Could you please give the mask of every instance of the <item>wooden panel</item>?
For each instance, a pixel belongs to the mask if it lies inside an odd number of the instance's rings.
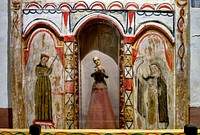
[[[200,107],[190,107],[190,124],[193,124],[197,126],[197,128],[200,128]]]
[[[0,108],[0,119],[1,117],[0,124],[0,128],[12,128],[12,109],[10,108]]]

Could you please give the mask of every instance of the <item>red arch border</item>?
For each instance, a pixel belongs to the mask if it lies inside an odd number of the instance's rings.
[[[63,38],[59,32],[59,31],[54,28],[52,24],[51,26],[51,23],[48,23],[43,21],[40,21],[33,23],[33,25],[30,25],[32,26],[27,29],[25,29],[23,36],[25,38],[31,33],[38,28],[46,28],[54,33],[57,37],[61,39],[62,38]]]
[[[164,46],[164,51],[167,63],[168,63],[168,67],[169,67],[171,71],[172,69],[172,63],[171,58],[172,54],[168,52],[167,53],[167,48],[163,38],[160,34],[162,34],[162,35],[164,34],[160,32],[155,30],[156,29],[152,29],[153,30],[156,32],[152,34],[144,33],[145,32],[146,32],[151,29],[146,29],[147,30],[140,31],[142,32],[138,34],[136,39],[140,39],[140,41],[141,41],[149,35],[155,35],[159,37],[162,41],[162,43]],[[132,63],[134,64],[134,61],[137,56],[139,47],[138,45],[135,50],[134,49],[132,53],[133,61]],[[170,42],[172,46],[174,46],[172,42]],[[142,39],[139,38],[143,37],[142,38]],[[140,45],[140,43],[137,44]],[[164,35],[165,36],[166,38],[166,35]]]
[[[56,38],[53,34],[49,29],[46,29],[42,28],[44,29],[39,30],[41,29],[35,30],[35,33],[34,31],[32,36],[31,34],[31,36],[28,43],[27,47],[24,51],[24,69],[26,66],[28,61],[31,45],[31,44],[35,36],[40,32],[44,32],[48,33],[53,41],[54,45],[54,47],[56,50],[58,54],[60,59],[61,59],[62,64],[64,65],[63,60],[63,52],[64,54],[63,49],[63,47],[59,47],[57,46],[57,42],[55,38]]]

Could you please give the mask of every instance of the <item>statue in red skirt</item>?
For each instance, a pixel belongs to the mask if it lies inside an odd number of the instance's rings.
[[[114,114],[110,100],[108,94],[106,80],[105,82],[104,78],[108,78],[105,71],[101,65],[100,59],[96,56],[93,59],[93,60],[96,65],[94,69],[94,71],[91,75],[91,77],[94,77],[94,81],[95,80],[92,87],[92,92],[90,101],[89,106],[86,124],[86,128],[91,129],[114,129],[116,128],[116,124]]]

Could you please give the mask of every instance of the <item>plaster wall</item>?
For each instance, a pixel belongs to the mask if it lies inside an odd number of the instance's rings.
[[[8,70],[8,37],[8,1],[6,0],[2,0],[4,1],[0,1],[0,17],[1,15],[0,24],[0,30],[1,28],[0,37],[0,70],[0,97],[1,101],[0,104],[0,108],[8,108],[8,76],[7,78]]]
[[[199,29],[200,31],[200,24],[199,26],[200,20],[200,8],[191,8],[190,13],[190,53],[190,74],[190,106],[193,107],[199,107],[200,105],[200,100],[199,96],[200,92],[199,87],[200,89],[200,80],[199,76],[200,68],[200,60],[199,62],[200,55],[199,50],[200,52],[200,45],[199,47],[200,39],[200,34]]]

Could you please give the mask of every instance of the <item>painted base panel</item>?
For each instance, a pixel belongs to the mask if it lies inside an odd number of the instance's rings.
[[[158,130],[97,130],[93,129],[79,130],[56,130],[54,129],[52,130],[45,129],[40,132],[42,132],[41,135],[185,135],[184,130],[182,129],[176,129]],[[29,129],[0,129],[0,134],[7,135],[28,135],[29,133]],[[198,134],[200,134],[200,130],[198,130]]]

